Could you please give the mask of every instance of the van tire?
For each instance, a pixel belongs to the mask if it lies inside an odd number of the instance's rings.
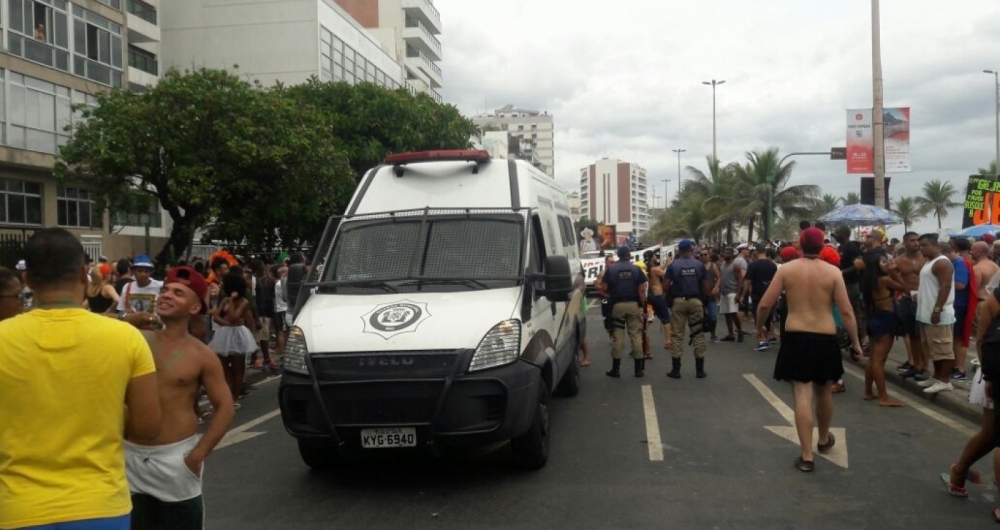
[[[334,445],[309,440],[297,439],[300,456],[303,462],[310,468],[316,471],[330,471],[343,465],[345,461],[338,448]]]
[[[513,464],[516,468],[526,470],[536,470],[542,468],[546,463],[549,455],[550,441],[549,430],[550,426],[549,421],[550,412],[549,407],[549,392],[544,382],[540,382],[538,396],[533,418],[531,425],[527,432],[512,439],[511,444],[513,459]]]
[[[579,394],[580,386],[580,368],[575,358],[574,358],[556,388],[556,394],[563,397],[573,397]]]

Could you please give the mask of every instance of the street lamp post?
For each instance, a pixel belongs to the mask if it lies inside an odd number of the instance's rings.
[[[664,196],[664,207],[665,211],[669,206],[668,205],[668,183],[672,180],[670,179],[661,179],[664,184],[665,189]]]
[[[718,80],[713,79],[710,81],[704,81],[703,84],[712,86],[713,94],[713,162],[717,162],[718,158],[717,157],[716,130],[716,86],[723,84],[727,81],[723,80]]]
[[[677,175],[678,185],[678,197],[679,197],[681,190],[682,179],[680,157],[682,152],[686,152],[686,149],[673,149],[672,151],[677,154],[677,159],[678,171]]]
[[[1000,180],[1000,71],[994,70],[984,70],[984,73],[995,75],[995,87],[996,91],[995,96],[995,110],[996,130],[995,135],[996,145],[995,180]]]

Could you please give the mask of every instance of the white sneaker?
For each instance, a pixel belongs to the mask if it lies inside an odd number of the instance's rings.
[[[927,379],[926,380],[917,382],[918,386],[922,387],[923,388],[927,388],[933,385],[939,381],[932,377]]]
[[[953,386],[950,382],[946,383],[935,380],[935,383],[929,387],[924,389],[924,393],[935,394],[944,391],[949,391],[954,390]]]

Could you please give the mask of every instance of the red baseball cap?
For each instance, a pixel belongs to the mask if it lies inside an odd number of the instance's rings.
[[[202,301],[200,313],[205,313],[207,309],[206,302],[208,294],[208,285],[204,277],[192,268],[187,266],[178,266],[170,269],[163,284],[180,283],[191,289],[198,297]]]
[[[794,248],[790,246],[783,248],[780,253],[780,256],[783,262],[788,262],[797,259],[799,255],[798,251]]]

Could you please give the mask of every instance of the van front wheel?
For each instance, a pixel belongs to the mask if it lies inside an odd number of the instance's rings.
[[[539,393],[532,423],[527,432],[511,440],[511,445],[514,466],[520,469],[535,470],[542,468],[548,460],[550,440],[549,426],[549,392],[543,381],[539,386]]]

